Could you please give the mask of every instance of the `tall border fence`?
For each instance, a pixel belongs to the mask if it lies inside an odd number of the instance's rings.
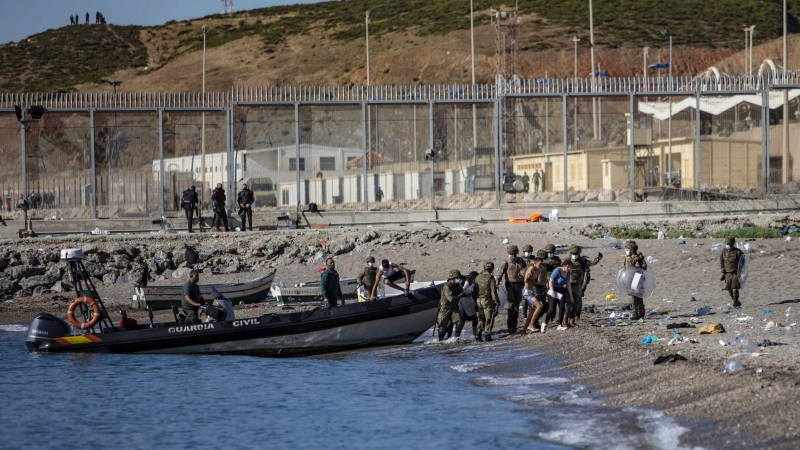
[[[800,157],[800,74],[770,72],[750,77],[679,77],[506,80],[493,85],[266,87],[234,87],[230,92],[194,93],[46,93],[0,94],[0,152],[4,169],[0,175],[1,208],[11,214],[19,198],[29,200],[33,217],[159,217],[179,214],[181,193],[191,185],[198,189],[202,207],[209,208],[211,189],[220,184],[227,189],[228,208],[236,208],[236,193],[245,182],[255,192],[255,208],[297,212],[311,204],[328,209],[459,209],[492,208],[504,203],[594,201],[641,201],[649,198],[709,201],[797,193],[795,160]],[[42,119],[20,123],[14,114],[17,106],[25,110],[33,106],[45,107]]]

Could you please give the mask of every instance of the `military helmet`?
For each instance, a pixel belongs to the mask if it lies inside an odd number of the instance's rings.
[[[455,269],[454,269],[449,272],[449,276],[448,279],[452,279],[459,278],[461,277],[461,273],[459,270]]]
[[[725,239],[725,244],[733,246],[734,244],[735,246],[735,237],[731,236],[730,236]]]
[[[547,258],[547,252],[544,250],[538,250],[536,254],[537,257],[543,259]]]
[[[627,249],[634,248],[634,247],[638,248],[638,246],[636,242],[632,240],[628,240],[625,244],[625,248]]]
[[[547,244],[544,249],[547,253],[554,253],[556,252],[556,248],[554,244]]]
[[[568,251],[569,251],[570,254],[574,254],[578,255],[581,254],[581,247],[575,244],[571,244]]]
[[[509,245],[507,248],[508,253],[509,255],[513,255],[519,252],[519,250],[517,246],[515,245]]]
[[[370,263],[374,263],[375,262],[375,258],[372,256],[370,256],[366,258],[366,262]]]
[[[494,263],[490,261],[486,261],[483,265],[484,270],[488,270],[493,271],[495,266],[494,267]]]
[[[523,247],[523,251],[526,252],[533,252],[533,249],[531,245],[526,245]]]

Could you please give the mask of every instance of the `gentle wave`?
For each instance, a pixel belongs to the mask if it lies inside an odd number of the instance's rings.
[[[529,386],[555,384],[561,384],[570,382],[569,378],[559,377],[546,377],[535,375],[528,375],[530,376],[512,377],[488,376],[475,378],[473,382],[478,385],[485,386]]]
[[[24,325],[13,324],[11,325],[0,325],[0,331],[15,332],[24,332],[28,331],[28,327]]]
[[[453,365],[449,368],[459,373],[468,373],[482,368],[489,367],[495,365],[492,363],[467,363],[463,364]]]

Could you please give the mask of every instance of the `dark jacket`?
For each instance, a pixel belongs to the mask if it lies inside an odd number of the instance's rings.
[[[215,211],[223,211],[226,206],[226,199],[225,190],[222,188],[215,188],[212,192],[211,198],[213,205]]]
[[[181,200],[181,207],[185,209],[194,209],[199,201],[197,192],[190,189],[188,189],[183,192]]]
[[[343,295],[341,289],[338,272],[334,269],[327,268],[321,275],[320,291],[323,298],[328,298],[334,305],[337,298],[342,299]]]
[[[237,199],[237,203],[244,204],[252,205],[254,201],[254,194],[252,190],[248,189],[244,189],[238,193]]]

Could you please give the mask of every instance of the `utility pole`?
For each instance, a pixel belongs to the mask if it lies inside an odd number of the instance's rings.
[[[594,92],[596,88],[595,71],[595,43],[594,38],[593,15],[593,11],[592,0],[589,0],[590,26],[590,37],[591,59],[592,92]],[[598,141],[598,129],[597,106],[597,98],[592,96],[592,112],[593,134],[593,139]]]
[[[473,0],[470,0],[470,11],[471,33],[471,54],[472,76],[473,91],[476,85],[475,55],[474,21],[474,15]],[[477,130],[476,105],[473,101],[472,107],[473,125],[473,152],[477,147]]]
[[[366,105],[367,113],[367,157],[364,162],[365,166],[369,167],[369,162],[371,158],[371,146],[372,142],[371,137],[371,130],[372,126],[371,121],[371,108],[369,104],[370,82],[370,63],[369,33],[370,13],[369,9],[366,13],[365,21],[366,31],[366,61],[367,101]],[[364,181],[364,195],[367,196],[366,179]]]
[[[206,159],[205,136],[205,112],[202,112],[201,133],[201,181],[200,196],[201,202],[205,200],[206,184]],[[203,25],[202,29],[203,33],[203,47],[202,94],[202,104],[205,108],[206,77],[206,39],[207,25]]]
[[[790,175],[789,168],[789,111],[788,90],[783,88],[783,104],[782,149],[782,162],[781,166],[782,176],[782,183],[785,184],[789,182]],[[788,66],[787,15],[787,1],[783,0],[783,78],[783,84],[787,83]],[[763,123],[762,127],[768,125]]]

